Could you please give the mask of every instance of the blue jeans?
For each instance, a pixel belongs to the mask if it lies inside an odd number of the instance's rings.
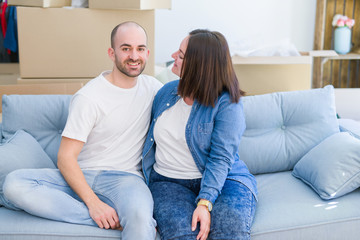
[[[195,232],[191,232],[192,215],[196,207],[195,200],[200,190],[201,179],[194,179],[188,180],[167,178],[159,174],[152,170],[150,177],[150,189],[153,195],[154,201],[154,217],[157,222],[160,235],[162,240],[174,239],[181,240],[186,240],[195,239],[199,231],[199,223]],[[236,240],[237,239],[250,239],[250,230],[255,213],[256,201],[250,190],[245,186],[239,182],[231,180],[226,180],[221,193],[215,202],[211,214],[211,224],[208,239]]]
[[[90,216],[87,206],[69,186],[58,169],[21,169],[10,173],[6,178],[3,187],[5,199],[7,202],[7,206],[16,210],[23,210],[31,214],[41,217],[49,219],[71,223],[98,226]],[[121,226],[123,227],[122,235],[122,239],[149,239],[154,240],[156,233],[155,227],[156,223],[153,217],[153,201],[151,193],[142,178],[133,174],[119,171],[107,171],[85,170],[83,172],[87,182],[100,199],[115,209],[119,217]]]

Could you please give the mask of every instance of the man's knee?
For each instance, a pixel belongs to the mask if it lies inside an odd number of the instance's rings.
[[[135,235],[139,237],[139,239],[154,239],[155,237],[156,232],[155,228],[156,226],[156,222],[153,218],[152,213],[148,211],[142,211],[141,208],[131,207],[126,213],[125,215],[121,216],[120,215],[121,220],[120,222],[121,226],[123,226],[125,231],[132,235],[136,236]]]
[[[21,186],[23,186],[22,182],[23,170],[24,169],[20,169],[9,173],[5,178],[3,185],[3,192],[5,197],[10,200],[14,198],[19,197],[19,192],[21,192]]]

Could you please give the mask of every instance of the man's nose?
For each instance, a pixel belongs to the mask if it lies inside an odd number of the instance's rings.
[[[130,59],[135,60],[139,59],[138,58],[138,52],[136,50],[132,50],[129,55]]]

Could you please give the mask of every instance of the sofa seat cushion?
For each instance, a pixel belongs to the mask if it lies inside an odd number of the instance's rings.
[[[33,216],[22,211],[15,211],[2,207],[0,210],[0,239],[20,239],[24,240],[31,239],[43,240],[56,239],[87,239],[91,240],[96,239],[115,239],[119,240],[121,235],[120,231],[114,230],[106,230],[95,227],[83,225],[65,223],[61,222],[53,221]]]
[[[359,206],[360,198],[360,189],[339,198],[330,201],[322,200],[311,187],[305,184],[300,180],[292,176],[291,171],[283,172],[257,175],[256,179],[258,183],[258,203],[251,234],[253,240],[268,240],[289,239],[293,240],[314,239],[359,239],[360,233],[360,210]]]
[[[316,145],[329,136],[340,131],[335,109],[334,88],[330,85],[323,88],[308,90],[288,92],[281,92],[262,95],[243,97],[244,109],[246,124],[246,128],[241,141],[239,149],[240,158],[246,163],[251,173],[256,174],[291,170],[300,158]]]
[[[5,141],[11,137],[18,129],[23,129],[34,137],[40,144],[44,150],[55,164],[57,163],[57,155],[60,144],[62,131],[64,129],[68,114],[68,109],[71,98],[71,95],[3,95],[2,102],[2,134]]]
[[[112,239],[121,240],[121,232],[117,230],[107,230],[96,227],[53,221],[33,216],[22,211],[14,211],[0,206],[0,239],[5,240],[35,240],[33,239],[40,240],[78,240],[82,239],[87,240],[97,240]],[[161,240],[158,234],[156,239],[157,240]]]
[[[121,232],[117,230],[109,230],[101,229],[97,227],[59,222],[33,216],[25,212],[10,210],[0,206],[0,239],[5,240],[19,240],[17,239],[26,240],[65,240],[69,239],[74,240],[74,239],[78,240],[82,239],[87,240],[97,240],[112,239],[121,240]],[[160,240],[158,233],[155,240]]]

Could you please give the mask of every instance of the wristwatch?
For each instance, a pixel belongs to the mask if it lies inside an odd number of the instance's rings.
[[[209,212],[213,211],[212,210],[212,206],[213,207],[211,202],[207,200],[202,200],[204,199],[200,200],[197,204],[197,206],[201,205],[206,206]]]

